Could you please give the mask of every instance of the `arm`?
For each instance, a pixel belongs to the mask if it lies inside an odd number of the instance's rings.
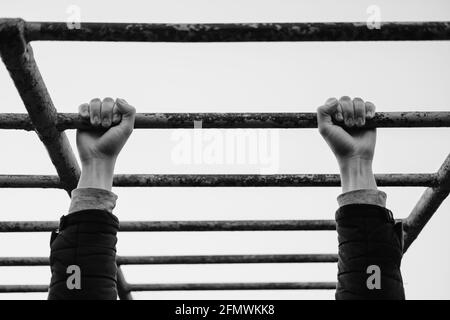
[[[119,221],[112,213],[117,197],[111,192],[115,162],[120,151],[131,134],[134,126],[135,109],[122,99],[105,98],[104,100],[94,99],[88,104],[84,104],[79,107],[79,114],[97,130],[85,131],[77,130],[77,145],[83,170],[76,189],[72,191],[71,203],[68,214],[62,217],[58,231],[52,233],[50,263],[52,274],[48,299],[117,299],[116,278],[117,274],[116,257],[116,236],[119,226]]]
[[[396,224],[390,211],[385,208],[386,194],[378,190],[372,169],[372,164],[376,139],[376,129],[364,129],[365,119],[371,119],[375,113],[375,106],[358,98],[352,100],[348,97],[342,97],[339,101],[334,98],[328,99],[324,106],[319,107],[317,111],[319,131],[335,155],[340,169],[342,193],[338,198],[339,208],[336,213],[336,220],[339,244],[338,283],[335,299],[405,299],[400,267],[402,254],[402,231],[401,224]]]

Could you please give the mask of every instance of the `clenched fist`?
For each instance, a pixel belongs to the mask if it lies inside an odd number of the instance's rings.
[[[115,162],[118,155],[133,131],[136,111],[134,107],[130,105],[124,100],[119,98],[114,101],[111,97],[101,100],[97,98],[79,106],[79,115],[93,126],[93,130],[77,130],[77,146],[82,166],[82,172],[78,187],[95,187],[110,190],[112,185],[112,180]]]
[[[375,105],[370,102],[365,102],[359,98],[352,99],[346,96],[339,99],[333,98],[328,99],[325,104],[317,109],[318,128],[320,133],[328,144],[336,157],[340,168],[342,185],[344,192],[357,189],[376,189],[376,185],[372,170],[372,163],[376,140],[376,129],[372,128],[369,129],[364,127],[367,119],[372,119],[375,114]]]

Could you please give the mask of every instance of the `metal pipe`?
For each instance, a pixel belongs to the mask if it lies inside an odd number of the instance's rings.
[[[336,290],[336,282],[300,282],[272,283],[262,282],[260,283],[188,283],[166,284],[130,284],[129,287],[131,291],[174,291],[223,290]],[[25,292],[48,292],[48,285],[0,285],[0,293]]]
[[[334,220],[226,220],[222,221],[124,221],[120,222],[120,232],[214,232],[237,231],[319,231],[336,230],[336,225]],[[4,221],[0,223],[0,233],[21,232],[50,232],[58,228],[59,223],[56,221]]]
[[[446,199],[450,192],[450,154],[449,154],[440,168],[437,173],[437,179],[438,185],[436,186],[427,188],[420,198],[410,214],[403,222],[404,236],[404,252],[408,251],[407,250],[420,233],[444,200]]]
[[[117,265],[161,265],[184,264],[249,264],[272,263],[336,263],[338,260],[337,254],[269,254],[265,255],[208,255],[186,256],[121,256],[117,257]],[[49,265],[49,259],[46,257],[0,257],[0,266],[45,266]]]
[[[61,22],[26,22],[26,37],[27,41],[42,40],[77,41],[117,41],[150,42],[239,42],[262,41],[390,41],[407,40],[411,41],[428,40],[450,40],[450,22],[382,22],[379,29],[371,29],[366,22],[309,23],[244,23],[222,24],[157,24],[135,23],[81,23],[80,28],[69,28],[67,23]]]
[[[70,191],[76,187],[80,172],[78,164],[69,142],[65,134],[56,129],[57,113],[35,61],[33,56],[33,52],[31,46],[27,44],[24,36],[25,22],[19,19],[2,19],[0,22],[0,54],[5,65],[19,93],[30,116],[30,119],[37,134],[45,146],[54,165],[59,175],[62,187],[70,194]]]
[[[206,291],[213,290],[336,290],[336,282],[300,282],[272,283],[262,282],[260,283],[190,283],[168,284],[130,284],[131,290],[136,291],[195,291],[202,290]]]
[[[340,187],[340,176],[337,174],[277,174],[269,175],[247,174],[119,174],[114,176],[113,183],[114,187]],[[45,175],[0,175],[0,188],[64,188],[57,176]],[[417,173],[413,174],[376,174],[375,176],[378,186],[400,186],[419,187],[424,186],[431,187],[436,186],[436,174]]]
[[[201,128],[208,129],[214,128],[219,129],[230,129],[245,128],[249,129],[262,128],[268,129],[273,128],[287,129],[292,128],[317,128],[317,118],[316,113],[140,113],[136,115],[135,128],[142,129],[185,129],[198,128],[201,122]],[[367,122],[366,127],[393,128],[426,127],[450,127],[450,112],[440,111],[433,112],[377,112],[374,119]],[[0,129],[34,130],[34,126],[27,114],[3,113],[0,116]],[[93,129],[89,123],[82,119],[75,113],[59,113],[56,117],[56,127],[61,131],[71,129]]]

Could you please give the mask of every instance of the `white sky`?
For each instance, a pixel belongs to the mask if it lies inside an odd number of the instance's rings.
[[[35,57],[56,107],[60,112],[76,112],[77,106],[95,97],[124,97],[141,112],[311,112],[330,96],[360,96],[375,103],[380,111],[449,111],[450,42],[252,43],[194,44],[33,42]],[[66,10],[71,3],[80,7],[82,21],[129,22],[250,22],[366,21],[366,9],[372,4],[380,6],[382,21],[450,20],[450,2],[446,1],[253,1],[249,0],[133,1],[14,1],[0,2],[0,17],[20,17],[32,21],[67,21]],[[310,219],[332,219],[337,206],[335,198],[341,191],[336,188],[114,188],[120,198],[115,213],[122,220]],[[239,232],[235,233],[120,233],[118,255],[294,253],[333,253],[337,251],[336,232]],[[335,281],[336,264],[253,265],[127,266],[123,268],[128,282],[219,282],[294,281]],[[450,203],[447,198],[405,256],[402,269],[408,299],[450,299]],[[448,154],[450,129],[380,129],[374,166],[377,173],[435,172]],[[117,162],[117,173],[259,173],[265,166],[251,165],[175,164],[172,155],[176,144],[172,130],[136,130]],[[333,156],[315,130],[271,130],[272,143],[279,166],[275,173],[337,173],[337,167]],[[55,220],[67,210],[69,199],[63,190],[0,189],[1,220]],[[56,174],[43,146],[34,133],[2,130],[0,134],[0,144],[5,151],[0,156],[0,174]],[[333,299],[334,291],[247,291],[243,292],[170,292],[134,293],[135,298],[204,298]],[[49,234],[0,234],[0,256],[46,256],[49,252]],[[50,276],[48,267],[0,267],[0,284],[47,284]],[[382,188],[388,195],[388,205],[397,218],[406,218],[425,188]],[[25,112],[25,108],[3,64],[0,68],[1,112]],[[46,298],[45,294],[0,294],[0,298]],[[67,133],[74,149],[74,131]]]

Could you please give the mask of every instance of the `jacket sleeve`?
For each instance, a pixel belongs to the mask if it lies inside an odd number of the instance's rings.
[[[353,203],[341,206],[336,213],[336,220],[339,246],[338,255],[338,284],[335,296],[337,300],[356,299],[405,299],[403,284],[400,268],[403,248],[402,237],[402,225],[394,220],[391,211],[381,206],[370,204]]]
[[[104,206],[99,204],[86,206],[87,201],[78,199],[79,203],[74,205],[73,198],[70,214],[61,217],[59,229],[52,233],[50,261],[51,271],[51,280],[48,299],[72,299],[95,300],[117,299],[117,287],[116,278],[117,274],[116,255],[117,232],[119,227],[119,220],[108,210],[96,209]],[[84,204],[85,209],[77,211],[73,208],[80,209]],[[88,206],[94,209],[87,209]]]

